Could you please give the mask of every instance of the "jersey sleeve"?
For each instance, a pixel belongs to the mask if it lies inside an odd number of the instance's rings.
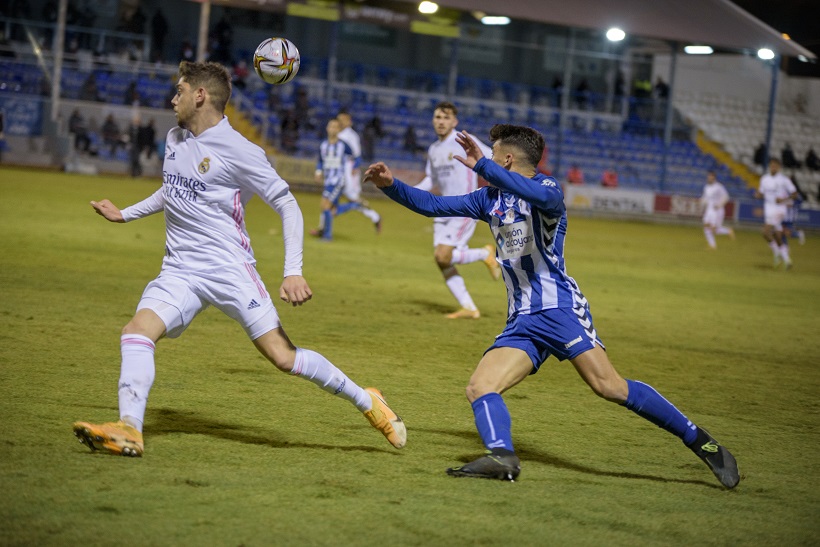
[[[145,217],[164,210],[164,196],[163,187],[160,187],[156,192],[147,198],[135,204],[125,208],[121,211],[124,221],[127,222]]]
[[[381,189],[387,196],[415,212],[430,217],[467,217],[479,220],[487,220],[486,210],[488,202],[485,191],[480,190],[469,194],[456,196],[437,196],[428,192],[417,189],[402,182],[396,178],[391,186]]]
[[[561,214],[565,209],[562,190],[552,178],[545,178],[539,182],[516,173],[508,171],[485,157],[478,161],[473,170],[497,188],[516,195],[543,211]]]
[[[294,275],[302,275],[304,234],[304,225],[302,213],[294,196],[289,191],[283,195],[273,200],[269,205],[281,216],[284,247],[284,266],[283,277]]]

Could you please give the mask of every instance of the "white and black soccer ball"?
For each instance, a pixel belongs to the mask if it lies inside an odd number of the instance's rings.
[[[294,78],[300,68],[300,55],[298,50],[292,42],[284,38],[278,37],[265,39],[256,49],[253,58],[253,65],[256,72],[265,82],[276,85],[287,83]]]

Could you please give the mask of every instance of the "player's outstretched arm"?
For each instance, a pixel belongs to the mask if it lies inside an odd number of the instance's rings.
[[[393,174],[384,162],[377,162],[377,163],[370,165],[365,172],[364,179],[365,182],[369,181],[379,188],[385,188],[391,186],[394,181]]]
[[[280,290],[280,299],[295,306],[301,305],[312,298],[312,292],[307,282],[302,276],[296,275],[292,275],[284,278]]]
[[[480,159],[485,157],[482,151],[470,134],[465,131],[461,131],[456,134],[456,142],[465,150],[465,156],[454,156],[452,157],[472,170]]]
[[[124,223],[125,221],[120,209],[107,199],[104,199],[98,202],[94,201],[90,202],[96,213],[102,216],[107,220],[111,222]]]

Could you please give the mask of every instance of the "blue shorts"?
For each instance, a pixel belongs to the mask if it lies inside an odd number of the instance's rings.
[[[344,179],[337,179],[336,182],[326,183],[323,188],[322,197],[326,199],[334,205],[337,205],[344,190],[345,186]]]
[[[543,310],[532,314],[518,315],[509,320],[506,327],[487,351],[501,347],[511,347],[525,351],[533,362],[533,369],[531,374],[537,372],[543,362],[552,354],[560,360],[571,359],[594,348],[596,343],[605,349],[594,328],[588,306],[581,306],[574,308],[558,308]]]

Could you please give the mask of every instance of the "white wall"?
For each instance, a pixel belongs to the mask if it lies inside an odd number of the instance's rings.
[[[722,96],[743,98],[768,103],[771,83],[771,68],[756,57],[736,55],[720,55],[698,56],[679,54],[677,60],[675,81],[676,91],[697,95],[701,93],[712,93]],[[805,113],[815,118],[820,118],[820,80],[812,78],[791,78],[780,71],[778,86],[778,106],[793,112],[798,102],[802,102]],[[658,76],[669,82],[670,55],[656,55],[653,67],[653,77]]]

